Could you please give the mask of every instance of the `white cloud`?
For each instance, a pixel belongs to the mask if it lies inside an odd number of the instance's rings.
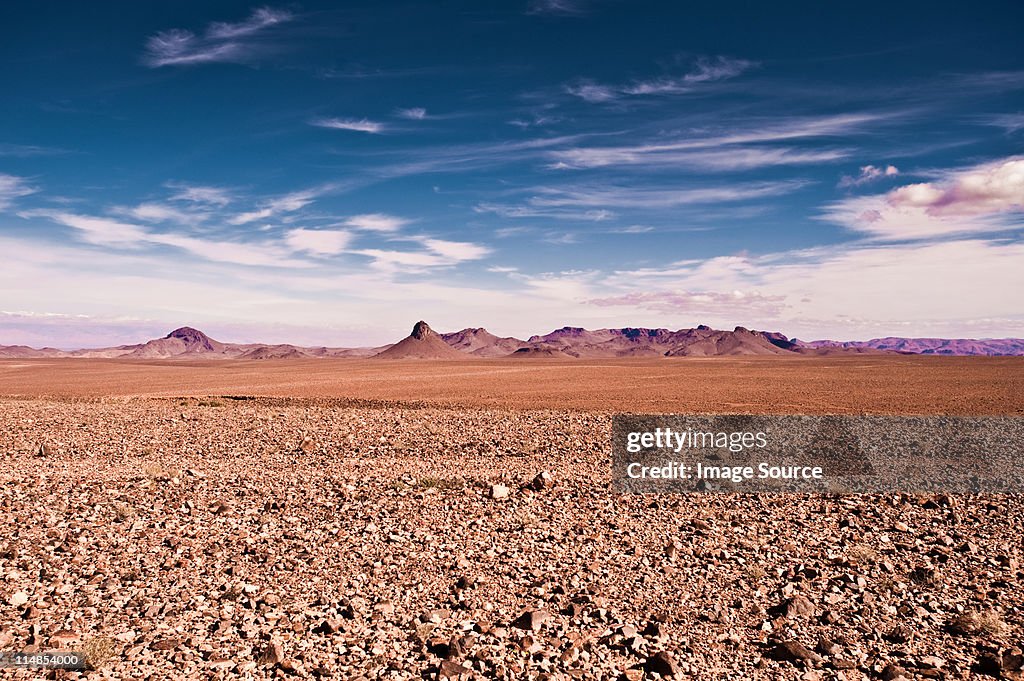
[[[171,246],[188,252],[207,260],[250,266],[293,268],[305,268],[310,267],[309,263],[289,258],[283,250],[272,244],[250,244],[202,239],[177,234],[159,233],[145,234],[145,240],[150,243]]]
[[[288,258],[284,250],[272,244],[255,244],[201,239],[185,235],[163,232],[153,232],[142,226],[117,221],[109,218],[52,211],[32,211],[21,214],[25,217],[44,217],[78,231],[86,243],[117,248],[139,249],[144,246],[163,245],[183,250],[207,260],[247,265],[302,268],[310,265],[302,261]]]
[[[1024,243],[974,240],[891,245],[863,244],[825,247],[773,253],[757,256],[727,256],[679,262],[665,266],[617,272],[587,290],[587,299],[628,300],[622,296],[631,296],[639,303],[661,307],[673,301],[672,296],[694,292],[743,293],[743,301],[755,303],[747,312],[720,310],[713,295],[703,310],[692,309],[680,319],[688,323],[733,324],[783,331],[791,335],[821,335],[850,339],[892,334],[909,335],[926,331],[955,336],[964,320],[1020,318],[1019,291],[1024,289]],[[680,301],[692,306],[702,301],[687,294]],[[996,324],[990,327],[993,334],[1007,333]]]
[[[429,238],[422,239],[423,245],[431,251],[453,262],[459,262],[484,258],[492,252],[489,247],[467,242],[460,242]]]
[[[373,259],[372,266],[378,269],[393,271],[400,267],[407,272],[422,272],[431,268],[450,267],[466,261],[482,259],[493,251],[488,247],[467,242],[458,242],[426,237],[414,237],[413,240],[421,244],[426,249],[422,251],[406,251],[375,249],[364,249],[353,252]]]
[[[414,271],[421,271],[426,268],[445,266],[450,264],[446,259],[435,254],[420,252],[415,252],[375,249],[364,249],[353,252],[372,258],[374,266],[385,269],[392,269],[397,266],[407,267]]]
[[[182,66],[216,62],[227,62],[242,63],[252,60],[266,49],[266,45],[257,39],[270,27],[292,20],[293,16],[290,12],[265,7],[257,9],[245,20],[235,23],[217,22],[210,24],[202,36],[183,29],[171,29],[155,34],[147,40],[143,62],[153,68],[168,66]]]
[[[344,221],[344,225],[354,228],[367,231],[386,232],[395,232],[399,230],[404,226],[410,223],[410,220],[394,216],[378,213],[351,216]]]
[[[894,190],[888,194],[888,203],[895,207],[906,207],[921,208],[930,214],[979,215],[1024,210],[1024,158],[1012,158],[952,173],[945,181],[909,185]]]
[[[923,239],[970,233],[998,232],[1020,226],[1024,203],[1024,159],[1010,158],[965,169],[944,172],[937,181],[904,185],[885,194],[842,200],[826,207],[823,217],[855,231],[885,240]]]
[[[720,56],[713,58],[706,57],[698,59],[692,71],[680,77],[666,77],[636,82],[621,89],[624,94],[639,95],[679,94],[692,91],[698,84],[733,78],[757,66],[756,62]]]
[[[292,19],[291,13],[283,10],[278,10],[267,7],[255,9],[248,19],[235,23],[215,22],[210,25],[207,31],[208,37],[215,39],[233,39],[251,35],[269,27]]]
[[[250,223],[259,220],[263,220],[269,218],[274,214],[273,211],[268,208],[265,208],[241,213],[227,220],[229,223],[235,225],[240,225]]]
[[[691,71],[682,75],[670,76],[635,81],[626,85],[607,85],[588,80],[582,80],[565,88],[566,92],[590,103],[605,103],[627,96],[675,95],[691,92],[700,84],[733,78],[757,66],[756,62],[722,56],[712,58],[704,57],[697,59]]]
[[[231,193],[227,190],[219,187],[200,186],[170,182],[165,186],[177,190],[170,198],[170,200],[212,205],[222,207],[228,204],[232,201]]]
[[[867,124],[884,120],[884,116],[873,114],[846,114],[840,115],[792,119],[775,124],[737,132],[671,138],[646,144],[580,147],[553,150],[547,153],[554,163],[553,167],[582,169],[615,166],[641,165],[646,166],[677,166],[681,164],[696,167],[709,167],[716,170],[744,169],[765,166],[825,162],[845,157],[849,152],[833,149],[804,150],[799,148],[767,146],[778,142],[844,135],[858,132]]]
[[[562,209],[533,205],[514,205],[485,202],[475,205],[473,210],[478,213],[492,213],[502,217],[515,219],[526,218],[552,218],[566,220],[579,220],[599,222],[608,220],[617,216],[615,212],[605,209],[581,210]],[[504,236],[513,232],[513,228],[504,228],[495,232],[499,236]]]
[[[411,120],[424,120],[427,116],[427,112],[425,108],[417,107],[405,108],[397,110],[396,115],[399,117]]]
[[[604,207],[646,209],[670,208],[687,205],[742,201],[785,194],[807,186],[805,181],[780,181],[776,182],[757,182],[735,183],[729,185],[688,188],[639,188],[616,185],[574,185],[558,188],[539,187],[534,189],[536,195],[528,199],[528,205],[537,208],[562,207]]]
[[[566,92],[581,99],[590,103],[601,103],[611,101],[618,98],[619,92],[611,86],[602,85],[588,81],[584,81],[574,85],[566,86]]]
[[[272,199],[264,203],[262,207],[233,216],[226,221],[230,224],[235,225],[247,224],[255,221],[267,219],[279,214],[297,211],[312,203],[326,189],[320,188],[297,191]]]
[[[531,0],[528,5],[527,14],[544,15],[551,15],[574,16],[581,15],[585,13],[583,0]]]
[[[38,192],[36,188],[28,184],[25,178],[6,174],[0,173],[0,210],[6,209],[12,205],[14,200]]]
[[[338,118],[322,118],[310,122],[313,126],[332,129],[362,132],[373,134],[379,134],[384,132],[385,128],[384,124],[364,118],[360,119]]]
[[[291,230],[286,235],[285,240],[288,246],[297,251],[303,251],[320,256],[336,255],[345,251],[352,238],[351,232],[339,230],[316,230],[300,228]]]
[[[1019,112],[1010,114],[999,114],[986,117],[982,119],[985,124],[1002,128],[1009,134],[1015,133],[1024,129],[1024,113]]]
[[[849,187],[863,185],[887,177],[893,177],[899,175],[899,171],[897,167],[891,164],[884,167],[871,165],[861,166],[858,176],[843,176],[839,183],[838,187]]]
[[[172,222],[184,224],[200,222],[206,217],[195,213],[190,213],[162,203],[148,202],[132,207],[116,207],[112,212],[146,222]]]
[[[616,307],[639,308],[675,314],[683,312],[701,314],[713,313],[719,315],[732,315],[738,319],[755,315],[762,318],[766,316],[776,316],[784,310],[784,295],[766,295],[758,292],[748,293],[738,290],[728,292],[706,291],[683,291],[637,292],[590,300],[589,304],[605,307]]]
[[[135,247],[146,239],[147,233],[145,229],[136,225],[120,222],[107,218],[82,215],[53,211],[32,211],[21,214],[25,217],[46,217],[57,223],[79,231],[85,241],[93,244],[126,247]]]

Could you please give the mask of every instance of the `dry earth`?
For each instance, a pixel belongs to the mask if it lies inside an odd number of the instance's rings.
[[[0,547],[0,649],[51,648],[88,650],[97,671],[52,673],[58,678],[177,679],[279,678],[718,679],[827,679],[1020,677],[1024,621],[1024,502],[1018,497],[616,495],[608,490],[609,409],[722,411],[1022,414],[1022,361],[972,358],[859,358],[773,361],[731,360],[536,364],[474,363],[270,363],[256,370],[231,364],[6,362],[0,368]],[[288,398],[228,399],[231,395],[292,395]],[[38,672],[7,672],[12,678],[38,678]]]

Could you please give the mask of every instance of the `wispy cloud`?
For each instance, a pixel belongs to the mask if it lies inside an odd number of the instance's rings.
[[[81,235],[83,240],[91,244],[125,247],[134,247],[146,239],[147,233],[144,228],[105,217],[89,216],[57,211],[40,210],[22,212],[18,215],[24,218],[45,217],[56,223],[66,226],[78,231]]]
[[[403,218],[380,213],[356,215],[348,218],[344,221],[345,225],[356,229],[368,231],[389,233],[398,231],[404,226],[410,223],[410,220]]]
[[[165,186],[176,191],[170,198],[171,200],[202,204],[207,204],[222,207],[232,202],[232,193],[227,189],[216,187],[192,185],[184,183],[168,182]]]
[[[599,306],[623,306],[623,310],[636,310],[632,305],[651,306],[667,314],[675,303],[688,323],[742,322],[745,326],[783,330],[793,335],[810,332],[869,338],[881,328],[890,333],[896,328],[913,335],[915,329],[943,327],[946,334],[963,320],[989,318],[989,326],[1001,326],[992,319],[1020,317],[1019,292],[1024,286],[1024,270],[1018,266],[1024,254],[1024,243],[973,239],[891,245],[864,242],[753,255],[724,255],[706,259],[696,259],[642,269],[618,271],[586,289],[584,298]],[[731,302],[738,307],[733,311],[719,307]]]
[[[842,188],[858,186],[873,182],[880,179],[899,175],[899,171],[897,167],[891,164],[883,167],[871,165],[862,166],[858,175],[854,176],[847,175],[842,177],[838,185]]]
[[[0,156],[17,157],[23,158],[45,156],[52,156],[65,154],[69,151],[60,148],[44,146],[16,144],[0,143]]]
[[[584,80],[571,85],[567,85],[565,89],[567,93],[591,103],[601,103],[611,101],[616,99],[620,96],[621,91],[611,86],[599,84],[592,81]]]
[[[732,315],[738,318],[749,318],[753,315],[764,316],[776,316],[785,309],[785,296],[735,290],[730,292],[706,291],[676,291],[636,292],[608,297],[591,299],[586,303],[603,307],[621,307],[645,309],[668,313],[704,313],[712,311],[718,315]]]
[[[468,242],[452,241],[433,238],[425,238],[420,241],[427,249],[448,260],[458,262],[481,259],[490,254],[492,250],[488,247]]]
[[[419,107],[415,107],[411,108],[404,108],[396,110],[396,116],[410,120],[424,120],[427,116],[427,112],[425,108]]]
[[[352,233],[341,230],[318,230],[302,228],[297,228],[289,231],[286,235],[285,240],[288,246],[297,251],[302,251],[319,256],[328,256],[340,254],[345,251],[352,238]]]
[[[1015,133],[1024,129],[1024,113],[1019,112],[1008,114],[1000,114],[984,117],[981,119],[984,124],[1004,129],[1009,134]]]
[[[371,258],[371,266],[379,270],[408,273],[423,272],[435,268],[448,268],[467,261],[483,259],[492,253],[492,249],[486,246],[469,242],[453,241],[424,236],[407,238],[423,246],[422,250],[414,251],[371,248],[352,251],[354,253]]]
[[[743,169],[776,165],[827,162],[845,157],[849,152],[842,149],[808,149],[775,145],[780,142],[849,135],[861,131],[869,124],[879,122],[890,116],[882,114],[858,113],[792,119],[739,131],[714,134],[694,134],[669,138],[645,144],[579,147],[551,150],[548,154],[554,168],[568,169],[634,165],[687,165],[708,167],[718,170]]]
[[[265,51],[268,45],[260,39],[269,28],[293,19],[293,14],[284,10],[263,7],[254,10],[249,17],[237,23],[217,22],[211,23],[202,35],[183,29],[172,29],[155,34],[147,40],[143,62],[153,68],[168,66],[182,66],[218,62],[242,63],[250,61]]]
[[[321,194],[329,188],[323,187],[322,188],[302,190],[290,193],[265,202],[257,209],[241,213],[228,219],[228,223],[234,225],[241,225],[270,218],[276,215],[297,211],[312,203]]]
[[[702,57],[694,62],[690,71],[681,75],[667,75],[655,78],[636,80],[629,83],[615,85],[603,84],[590,80],[582,80],[566,86],[566,92],[590,103],[606,103],[628,96],[676,95],[691,92],[701,84],[734,78],[757,66],[756,62],[724,56]]]
[[[713,204],[728,202],[740,202],[787,194],[805,187],[808,182],[800,180],[735,183],[723,186],[685,187],[635,187],[607,184],[573,185],[561,187],[537,187],[532,189],[533,194],[521,205],[479,204],[474,208],[479,212],[491,212],[507,217],[570,217],[578,219],[586,215],[598,221],[615,216],[606,209],[639,209],[659,210],[690,205]],[[590,214],[571,213],[565,214],[558,212],[565,209],[592,209]]]
[[[633,95],[681,94],[692,91],[699,84],[734,78],[757,66],[756,62],[722,56],[712,58],[699,58],[691,71],[679,77],[666,77],[637,81],[620,89],[623,94]]]
[[[0,211],[10,207],[16,199],[35,193],[38,191],[34,186],[30,185],[26,179],[21,177],[0,173]]]
[[[116,248],[139,249],[145,246],[168,246],[182,250],[206,260],[243,265],[300,268],[309,267],[309,263],[289,258],[285,250],[272,243],[257,244],[205,239],[177,233],[153,231],[149,228],[105,217],[44,210],[22,212],[21,217],[43,217],[77,231],[85,242],[96,245]]]
[[[382,134],[385,130],[385,125],[380,122],[374,121],[364,118],[360,119],[342,118],[322,118],[311,121],[311,125],[324,128],[340,130],[344,130],[361,132],[373,134]]]
[[[478,213],[491,213],[502,217],[514,219],[527,218],[552,218],[566,220],[576,220],[600,222],[614,218],[617,214],[606,209],[584,210],[574,210],[558,209],[527,204],[518,205],[488,202],[483,202],[474,206],[473,210]],[[507,236],[513,233],[513,228],[504,228],[495,233],[499,236]]]
[[[115,214],[146,222],[158,223],[163,222],[172,222],[180,224],[184,224],[201,222],[206,219],[206,215],[192,211],[184,211],[172,205],[156,202],[146,202],[130,207],[116,207],[111,212]]]
[[[530,0],[527,7],[527,14],[540,15],[578,16],[585,13],[586,9],[586,4],[585,0]]]

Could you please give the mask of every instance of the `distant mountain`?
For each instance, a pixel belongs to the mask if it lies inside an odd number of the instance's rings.
[[[527,347],[555,349],[569,356],[588,358],[682,356],[701,357],[731,355],[784,355],[793,353],[776,344],[764,333],[737,327],[732,331],[715,330],[703,325],[696,328],[673,331],[662,328],[630,328],[589,330],[577,327],[564,327],[547,334],[529,337]]]
[[[608,358],[831,355],[880,354],[896,353],[930,355],[977,355],[1024,356],[1024,339],[955,339],[887,337],[865,341],[844,341],[822,340],[804,342],[777,332],[751,330],[738,326],[731,330],[716,330],[704,325],[674,331],[664,328],[623,328],[590,330],[580,327],[563,327],[543,335],[535,335],[526,340],[498,336],[478,326],[443,334],[435,333],[426,322],[419,321],[408,337],[393,345],[355,348],[305,347],[288,344],[241,344],[221,342],[192,327],[181,327],[160,338],[133,345],[66,351],[50,348],[35,349],[24,345],[0,346],[0,358],[15,359],[57,358],[192,359],[223,359],[268,360],[319,358],[452,359],[508,357],[518,359],[543,358]]]
[[[408,337],[373,357],[382,359],[465,359],[468,354],[455,349],[447,343],[422,320],[415,324],[411,333]]]
[[[0,358],[106,358],[139,359],[248,359],[254,360],[329,357],[367,357],[377,354],[389,346],[366,348],[338,348],[316,347],[307,348],[288,344],[240,344],[217,341],[197,329],[186,326],[172,331],[164,337],[138,344],[117,346],[104,348],[64,351],[52,348],[34,349],[24,346],[0,346]]]
[[[806,342],[795,341],[802,348],[825,349],[838,348],[849,349],[865,349],[927,355],[955,355],[1020,356],[1024,355],[1024,339],[1009,338],[999,339],[954,339],[885,337],[866,341],[842,341],[822,340]]]
[[[441,338],[453,348],[480,357],[492,357],[505,356],[527,346],[526,342],[512,337],[498,337],[483,328],[469,328],[456,332],[440,334]]]

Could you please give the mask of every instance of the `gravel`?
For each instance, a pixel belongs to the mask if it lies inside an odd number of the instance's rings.
[[[86,650],[94,671],[50,671],[50,678],[131,679],[746,679],[959,679],[979,675],[1021,679],[1024,614],[1021,565],[1024,500],[1010,496],[616,495],[609,487],[610,414],[589,412],[416,408],[312,400],[144,399],[63,401],[0,399],[0,650]],[[39,678],[39,672],[18,671],[11,678]]]

